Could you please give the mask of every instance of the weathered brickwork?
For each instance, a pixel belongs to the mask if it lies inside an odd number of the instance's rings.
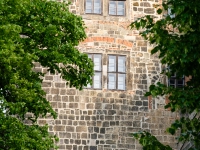
[[[128,27],[131,22],[140,17],[148,14],[160,18],[156,13],[156,6],[162,2],[159,0],[126,0],[126,16],[108,16],[108,4],[109,0],[103,0],[102,9],[104,12],[100,15],[84,14],[84,0],[72,0],[70,7],[72,12],[83,17],[86,27],[87,38],[79,44],[78,48],[81,52],[88,53],[97,53],[102,54],[102,90],[85,89],[81,91],[68,87],[58,74],[53,75],[48,73],[46,68],[44,68],[37,63],[35,65],[35,70],[40,71],[47,72],[43,84],[43,89],[47,94],[47,98],[58,114],[58,119],[47,118],[39,120],[39,124],[49,124],[49,132],[58,136],[60,141],[58,143],[59,149],[74,150],[141,150],[140,144],[130,136],[130,133],[136,132],[140,130],[145,130],[149,131],[165,144],[169,144],[175,148],[177,147],[176,142],[174,137],[165,133],[165,130],[175,118],[179,117],[179,115],[163,109],[165,102],[165,98],[161,97],[156,98],[148,97],[144,97],[144,93],[148,90],[149,85],[164,80],[160,75],[161,70],[161,66],[157,55],[150,55],[152,46],[146,41],[139,36],[139,31],[135,30],[130,30]],[[122,55],[126,56],[126,91],[112,90],[108,90],[108,77],[107,73],[108,63],[107,57],[110,55]]]

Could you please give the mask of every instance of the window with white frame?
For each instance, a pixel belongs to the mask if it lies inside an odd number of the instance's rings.
[[[126,16],[125,15],[125,0],[110,0],[109,3],[109,15]]]
[[[126,56],[112,55],[108,55],[108,89],[113,90],[125,90],[126,88]]]
[[[101,14],[101,7],[102,3],[101,5],[102,1],[103,0],[85,0],[85,13],[88,14]]]
[[[171,76],[168,81],[168,86],[171,86],[175,88],[182,88],[184,85],[185,84],[185,80],[184,76],[181,78],[177,78],[176,73],[172,75]]]
[[[175,14],[173,12],[172,14],[171,8],[168,8],[167,13],[170,17],[171,18],[175,18]]]
[[[89,85],[85,88],[100,89],[102,88],[102,55],[100,54],[88,54],[88,57],[91,58],[94,64],[94,75],[92,81],[93,79],[93,84],[91,85]]]

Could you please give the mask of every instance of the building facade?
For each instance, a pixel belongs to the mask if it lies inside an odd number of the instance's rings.
[[[162,18],[156,12],[158,5],[161,4],[161,0],[72,0],[70,7],[71,12],[76,14],[82,16],[86,27],[87,38],[79,44],[78,49],[82,52],[88,54],[95,64],[94,68],[95,74],[93,78],[93,84],[86,87],[81,91],[67,87],[66,82],[60,78],[59,74],[54,75],[47,73],[44,79],[43,88],[47,94],[47,98],[58,113],[58,119],[54,120],[49,118],[39,120],[40,124],[49,124],[49,132],[58,136],[60,141],[58,143],[59,149],[72,150],[140,150],[141,147],[137,140],[130,136],[131,133],[143,130],[149,131],[159,139],[162,143],[171,145],[175,150],[177,147],[175,137],[166,133],[165,130],[174,120],[179,117],[179,113],[172,113],[168,110],[164,110],[165,98],[161,97],[154,98],[150,97],[145,97],[144,95],[150,85],[157,82],[163,82],[164,78],[160,75],[161,69],[161,65],[157,55],[149,55],[153,46],[148,44],[148,42],[141,38],[138,30],[131,30],[128,26],[135,20],[145,15],[152,15],[157,18]],[[37,63],[36,69],[45,69]]]

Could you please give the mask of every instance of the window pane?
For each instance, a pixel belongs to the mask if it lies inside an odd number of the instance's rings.
[[[170,79],[169,82],[169,86],[175,87],[176,83],[176,80],[174,79]]]
[[[95,72],[93,84],[94,86],[94,88],[101,88],[101,73],[99,73]]]
[[[116,74],[109,73],[108,76],[108,89],[116,89]]]
[[[110,72],[116,72],[116,56],[109,56],[109,63],[108,67],[109,65],[108,70]]]
[[[126,57],[124,56],[118,56],[118,72],[126,72],[126,68],[125,66],[126,60],[125,62]]]
[[[99,0],[94,0],[94,13],[101,14],[101,1]]]
[[[118,74],[118,89],[121,90],[125,90],[125,74]]]
[[[110,1],[109,4],[109,14],[112,15],[116,15],[116,2],[112,1]]]
[[[176,77],[176,73],[172,73],[174,74],[171,74],[171,77]]]
[[[92,13],[92,0],[86,0],[86,13]]]
[[[124,9],[125,7],[124,2],[118,2],[117,9],[117,15],[124,15]]]
[[[94,54],[94,61],[93,59],[94,65],[94,70],[99,71],[101,71],[101,55],[97,54]]]
[[[88,58],[92,59],[92,54],[88,54]]]
[[[91,88],[91,85],[89,83],[86,88]]]
[[[177,85],[178,83],[177,87],[183,87],[184,85],[184,79],[180,79],[176,82],[178,82]]]

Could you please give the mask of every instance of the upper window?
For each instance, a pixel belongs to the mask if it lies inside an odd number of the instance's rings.
[[[179,88],[183,87],[185,83],[184,76],[183,77],[178,79],[176,75],[177,74],[173,74],[170,78],[168,82],[170,83],[168,83],[170,87],[171,86],[175,88]]]
[[[121,56],[109,55],[108,58],[108,89],[119,90],[125,90],[126,88],[126,58],[125,56]]]
[[[175,14],[173,12],[172,14],[171,8],[168,8],[167,14],[171,17],[169,18],[175,18]]]
[[[100,54],[88,54],[88,57],[91,58],[94,64],[94,75],[92,81],[93,79],[93,83],[92,85],[88,85],[87,88],[100,89],[102,88],[102,84],[101,86],[102,80],[102,60],[101,62],[102,58],[102,55]]]
[[[85,0],[85,13],[89,13],[92,14],[90,13],[95,14],[101,14],[101,0]]]
[[[119,1],[114,0],[110,0],[109,3],[109,15],[113,15],[124,16],[125,14],[125,0],[117,0]]]

